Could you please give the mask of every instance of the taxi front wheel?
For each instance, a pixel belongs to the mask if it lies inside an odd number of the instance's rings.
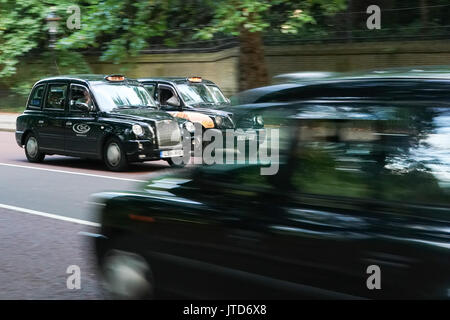
[[[116,171],[121,171],[125,170],[128,166],[128,162],[120,140],[116,138],[110,138],[105,144],[103,157],[105,164],[109,170]]]
[[[27,137],[25,143],[25,153],[27,158],[29,162],[37,163],[43,161],[45,157],[45,153],[40,152],[38,138],[32,133],[30,133]]]
[[[181,168],[185,167],[186,163],[183,161],[183,157],[179,157],[175,158],[170,158],[166,160],[171,167],[176,168]]]

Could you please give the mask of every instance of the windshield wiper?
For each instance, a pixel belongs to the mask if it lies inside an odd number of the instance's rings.
[[[128,109],[137,108],[133,106],[119,106],[112,109],[113,110]]]
[[[152,108],[156,108],[156,106],[152,106],[148,105],[149,106],[143,105],[131,105],[127,106],[120,106],[113,109],[143,109]]]

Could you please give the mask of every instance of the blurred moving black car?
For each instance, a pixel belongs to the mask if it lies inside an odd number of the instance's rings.
[[[313,80],[317,80],[339,75],[335,72],[313,71],[305,71],[303,72],[299,72],[279,74],[273,77],[272,78],[272,84],[278,84],[294,82],[300,82]]]
[[[390,97],[394,94],[399,94],[406,98],[406,93],[411,93],[414,88],[420,91],[426,91],[424,84],[424,80],[436,81],[440,79],[447,79],[450,72],[450,66],[423,66],[425,67],[396,68],[344,73],[330,73],[330,75],[322,78],[312,78],[308,80],[300,79],[273,85],[243,91],[231,97],[231,104],[235,106],[239,105],[254,104],[268,104],[272,107],[274,103],[291,103],[305,100],[318,99],[322,100],[329,99],[351,97],[362,98],[379,97],[383,99]],[[433,95],[427,94],[427,98]],[[388,90],[387,95],[385,90]],[[389,85],[393,83],[392,87]]]
[[[206,167],[151,180],[135,192],[97,194],[96,201],[102,203],[102,236],[95,241],[98,259],[107,288],[118,297],[154,297],[167,292],[183,297],[220,299],[303,298],[448,299],[450,294],[450,109],[450,74],[431,79],[426,76],[400,79],[386,78],[335,81],[322,87],[322,97],[286,107],[265,108],[267,112],[285,119],[281,135],[280,166],[277,174],[266,176],[260,174],[260,165],[230,165]],[[378,286],[374,286],[371,270],[379,268]],[[329,96],[336,87],[340,95],[331,100]]]

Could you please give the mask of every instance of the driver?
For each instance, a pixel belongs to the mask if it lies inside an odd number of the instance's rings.
[[[92,107],[92,101],[91,97],[89,93],[86,89],[81,89],[79,93],[83,94],[75,101],[82,103],[86,103],[89,107]]]

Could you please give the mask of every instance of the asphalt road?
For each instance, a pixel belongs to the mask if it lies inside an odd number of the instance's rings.
[[[136,185],[145,181],[154,176],[173,171],[165,161],[150,162],[139,164],[133,164],[128,172],[114,173],[107,170],[101,162],[58,156],[48,156],[42,164],[32,164],[27,161],[23,149],[17,146],[12,132],[0,132],[0,299],[102,299],[103,295],[100,289],[99,279],[92,252],[93,249],[88,237],[81,235],[85,232],[96,233],[98,219],[93,205],[89,202],[91,194],[111,190],[132,190]],[[81,272],[81,289],[69,290],[66,285],[66,280],[69,275],[66,271],[69,265],[79,265]]]
[[[75,158],[59,156],[47,156],[42,164],[33,164],[28,162],[22,149],[15,142],[14,133],[8,132],[0,132],[0,206],[5,205],[40,211],[72,218],[96,222],[98,221],[95,213],[90,209],[89,198],[92,193],[111,190],[132,190],[136,185],[145,181],[154,176],[175,170],[164,161],[160,161],[132,164],[129,171],[117,173],[108,171],[101,161],[86,160]]]

